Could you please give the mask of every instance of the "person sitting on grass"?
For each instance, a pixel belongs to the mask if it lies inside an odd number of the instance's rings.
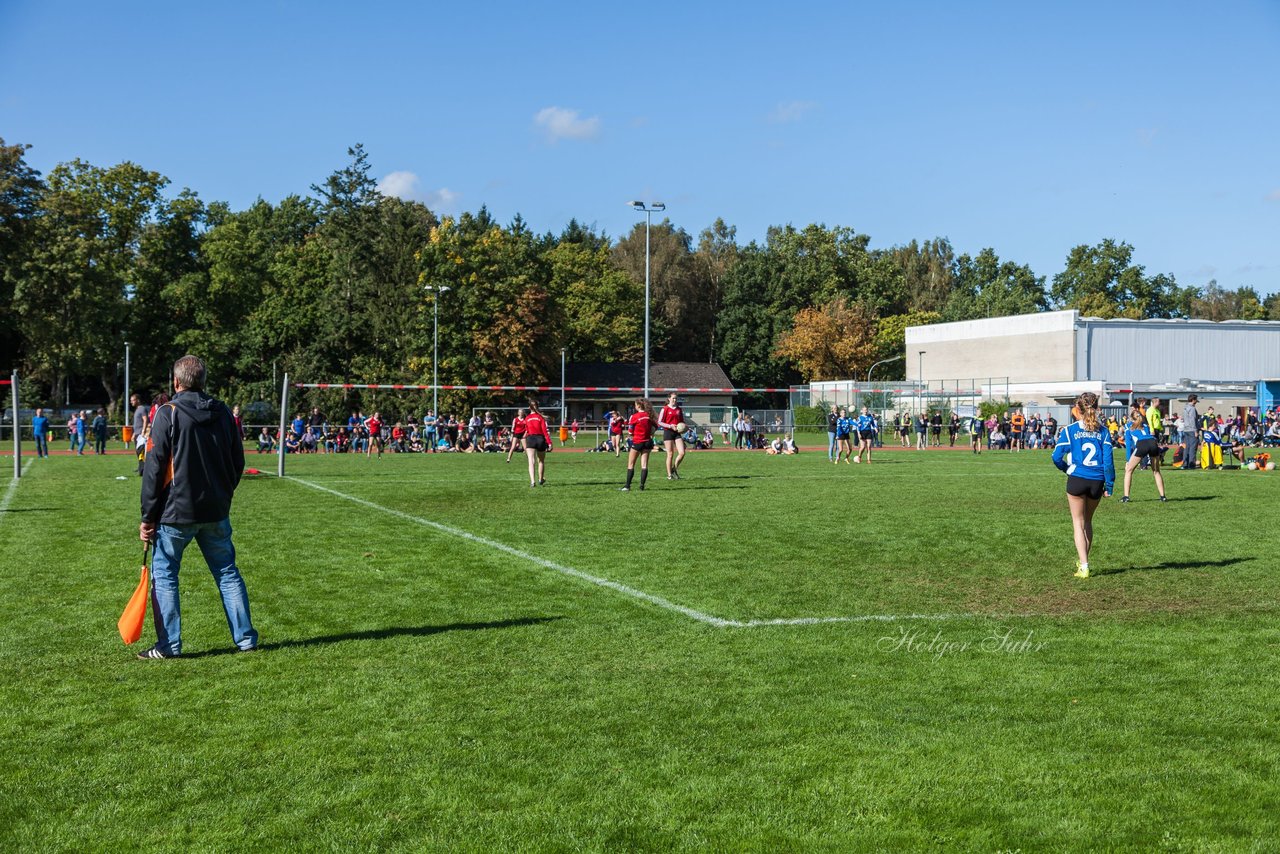
[[[266,426],[263,426],[257,439],[257,454],[269,453],[275,450],[276,443]]]

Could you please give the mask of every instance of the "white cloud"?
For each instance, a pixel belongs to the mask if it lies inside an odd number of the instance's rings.
[[[384,195],[399,198],[403,200],[422,202],[434,211],[452,211],[461,197],[460,194],[446,187],[427,191],[422,190],[420,178],[414,173],[407,171],[394,171],[382,178],[377,185],[377,189]]]
[[[424,200],[428,206],[434,211],[439,211],[450,212],[456,210],[456,205],[461,195],[447,188],[441,188],[437,190],[429,192]]]
[[[783,124],[797,122],[819,105],[814,101],[791,101],[778,104],[768,116],[768,122],[775,124]]]
[[[1266,196],[1266,200],[1271,201],[1280,201],[1280,189],[1276,189],[1271,192]]]
[[[534,124],[540,128],[550,142],[556,142],[562,139],[587,140],[597,136],[600,129],[600,121],[598,117],[582,118],[577,110],[555,106],[542,108],[534,117]]]
[[[419,193],[420,180],[416,174],[408,171],[394,171],[382,178],[377,185],[378,191],[384,195],[407,200],[420,200]]]

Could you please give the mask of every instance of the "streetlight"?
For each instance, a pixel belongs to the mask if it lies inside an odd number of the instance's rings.
[[[637,211],[646,213],[645,285],[644,361],[644,396],[647,400],[649,393],[650,343],[650,245],[651,213],[665,211],[665,203],[651,202],[647,205],[641,201],[630,201],[630,206]]]
[[[566,387],[566,348],[561,348],[561,399],[562,405],[561,426],[567,426],[567,407],[565,385]]]
[[[440,295],[450,290],[450,286],[440,285],[426,285],[425,289],[433,292],[433,406],[432,410],[433,416],[438,417],[438,305]]]
[[[900,355],[891,358],[878,361],[872,365],[868,372],[868,384],[870,384],[873,371],[877,366],[888,363],[904,359],[905,355]]]

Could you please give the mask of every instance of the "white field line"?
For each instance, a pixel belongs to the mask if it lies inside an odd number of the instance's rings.
[[[814,617],[766,619],[743,621],[720,618],[673,602],[667,599],[614,581],[589,574],[545,559],[508,545],[455,527],[416,516],[391,508],[299,478],[290,476],[286,479],[351,502],[439,532],[494,549],[545,568],[685,616],[698,622],[721,628],[754,628],[774,626],[792,626],[868,622],[888,622],[906,620],[940,621],[962,619],[976,619],[982,616],[973,614],[950,614],[864,615],[840,617]]]
[[[21,478],[11,478],[10,482],[2,498],[0,498],[0,513],[4,513],[8,509]],[[21,475],[25,476],[32,463],[35,458],[28,458],[21,468]]]

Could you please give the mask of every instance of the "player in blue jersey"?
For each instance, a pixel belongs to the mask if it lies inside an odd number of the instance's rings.
[[[1129,503],[1129,496],[1133,471],[1145,460],[1149,460],[1161,501],[1166,501],[1164,482],[1160,471],[1161,459],[1161,451],[1143,412],[1140,407],[1132,412],[1124,434],[1127,461],[1124,472],[1124,483],[1122,503]]]
[[[846,409],[841,408],[836,424],[837,455],[833,463],[838,464],[843,455],[845,463],[849,464],[852,453],[851,435],[856,425],[855,419],[851,418]]]
[[[857,432],[859,443],[859,449],[854,459],[854,463],[863,462],[863,453],[866,457],[865,462],[869,464],[871,460],[871,454],[872,444],[878,432],[875,419],[867,406],[863,406],[861,414],[856,419],[854,426]]]
[[[1100,421],[1097,394],[1086,392],[1078,396],[1072,411],[1077,420],[1061,429],[1052,456],[1054,464],[1067,474],[1067,498],[1073,521],[1075,543],[1078,556],[1076,577],[1089,578],[1089,554],[1093,541],[1092,519],[1101,498],[1112,494],[1115,476],[1112,444],[1109,433]]]

